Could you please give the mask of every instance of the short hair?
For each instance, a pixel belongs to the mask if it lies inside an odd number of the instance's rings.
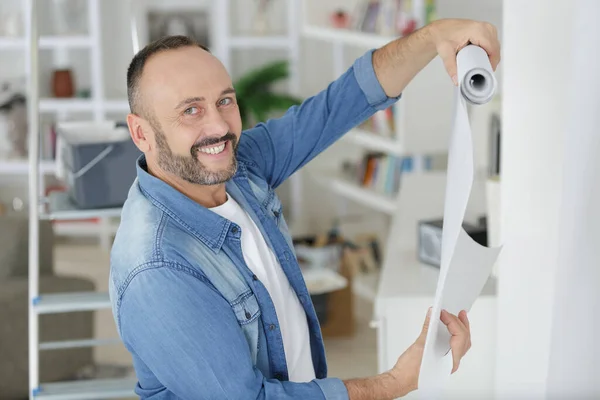
[[[148,44],[134,56],[127,70],[127,84],[128,100],[131,112],[137,114],[142,111],[140,110],[139,87],[139,82],[143,72],[144,66],[151,56],[163,51],[176,49],[190,46],[192,47],[197,46],[208,52],[211,52],[207,47],[199,43],[192,38],[181,35],[176,35],[172,36],[166,36],[158,39]]]

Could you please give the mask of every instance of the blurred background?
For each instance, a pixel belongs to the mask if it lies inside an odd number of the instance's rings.
[[[242,101],[245,128],[282,114],[289,105],[319,92],[350,67],[356,58],[439,18],[468,18],[490,22],[497,27],[505,52],[515,49],[528,24],[550,18],[544,29],[563,18],[562,34],[568,31],[569,6],[518,6],[499,0],[17,0],[0,0],[0,283],[0,399],[24,399],[43,382],[39,396],[71,392],[75,398],[131,398],[134,375],[129,354],[118,339],[106,293],[111,243],[119,223],[119,208],[136,173],[132,161],[136,155],[123,124],[129,108],[126,97],[126,69],[135,52],[149,42],[166,35],[185,34],[208,46],[229,70]],[[387,370],[418,335],[427,309],[432,303],[438,278],[448,142],[454,108],[454,88],[438,57],[412,81],[399,102],[356,127],[277,189],[305,277],[322,325],[331,376],[343,378],[369,376]],[[496,72],[498,87],[495,98],[487,104],[468,108],[474,143],[475,177],[464,228],[474,240],[485,245],[500,245],[501,210],[512,216],[512,233],[532,223],[531,210],[549,206],[542,200],[557,197],[558,191],[535,197],[536,189],[550,188],[531,174],[509,187],[511,209],[501,208],[500,177],[502,127],[506,124],[502,104],[521,109],[530,107],[505,102],[504,60]],[[545,371],[546,364],[531,364],[536,357],[522,352],[521,360],[496,358],[511,351],[509,344],[496,341],[501,317],[506,338],[516,338],[516,322],[505,319],[526,300],[526,288],[518,287],[509,307],[500,308],[497,265],[471,313],[474,346],[453,380],[447,398],[492,398],[500,381],[539,393],[546,375],[524,376],[523,371]],[[533,151],[510,158],[512,177],[538,154],[548,153],[541,135],[549,135],[553,124],[549,119],[538,137],[526,145],[513,141],[510,146]],[[39,89],[39,151],[31,151],[27,110],[32,77]],[[31,51],[30,6],[37,6],[39,51]],[[531,118],[562,109],[559,103],[531,109]],[[525,42],[543,65],[546,47]],[[512,258],[505,274],[512,277],[525,267]],[[534,63],[516,49],[507,60]],[[543,243],[543,225],[536,225],[530,236]],[[523,89],[513,66],[510,87]],[[557,66],[536,77],[548,83]],[[31,243],[30,217],[40,221]],[[30,202],[41,203],[39,214],[30,215]],[[505,43],[505,26],[513,28],[510,45]],[[552,96],[550,89],[535,94],[540,99]],[[28,326],[40,333],[28,341]],[[34,57],[40,67],[30,71],[30,59]],[[35,185],[36,198],[29,197],[29,184]],[[524,362],[520,376],[510,370]],[[548,326],[550,318],[545,316],[538,330]],[[532,26],[528,38],[540,37]],[[541,292],[554,281],[542,282]],[[33,253],[40,262],[28,263]],[[539,72],[529,68],[530,78]],[[523,208],[522,195],[529,199]],[[540,212],[537,222],[546,220]]]

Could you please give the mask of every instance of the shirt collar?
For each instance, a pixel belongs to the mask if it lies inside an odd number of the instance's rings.
[[[179,223],[187,230],[212,249],[216,251],[221,249],[231,222],[194,201],[165,182],[148,173],[145,155],[141,154],[136,163],[137,176],[140,189],[144,194],[152,203]]]

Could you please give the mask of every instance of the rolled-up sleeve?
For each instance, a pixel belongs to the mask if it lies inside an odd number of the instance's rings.
[[[335,378],[325,378],[327,379],[316,380],[315,382],[318,384],[327,400],[348,400],[348,393],[345,385],[341,379]]]
[[[178,399],[189,400],[221,398],[226,399],[320,399],[335,400],[348,398],[347,390],[341,379],[329,378],[303,383],[296,383],[266,378],[253,364],[245,336],[230,306],[207,282],[185,270],[162,266],[137,272],[130,280],[120,298],[118,310],[120,333],[124,343],[133,356],[139,383],[135,392],[142,398],[155,400]]]
[[[382,87],[376,76],[372,60],[373,53],[375,49],[369,51],[354,62],[353,71],[358,84],[365,96],[369,104],[374,108],[378,110],[386,109],[400,99],[401,95],[397,97],[388,97]]]

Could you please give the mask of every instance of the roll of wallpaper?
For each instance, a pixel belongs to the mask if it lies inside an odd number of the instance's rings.
[[[479,105],[489,102],[493,97],[497,88],[497,82],[487,54],[482,48],[474,45],[468,45],[457,53],[457,68],[459,85],[456,89],[454,122],[449,142],[447,176],[444,208],[440,272],[419,377],[419,391],[422,398],[431,399],[444,398],[443,392],[451,375],[453,358],[450,349],[450,333],[439,317],[443,309],[456,315],[462,310],[469,311],[482,290],[489,277],[500,251],[501,247],[489,248],[474,241],[465,231],[462,226],[474,179],[474,163],[473,144],[467,109],[467,103]]]
[[[477,105],[485,104],[493,98],[497,88],[497,82],[487,54],[481,47],[473,45],[468,45],[459,52],[457,56],[457,71],[459,79],[459,89],[463,99],[472,104]]]

